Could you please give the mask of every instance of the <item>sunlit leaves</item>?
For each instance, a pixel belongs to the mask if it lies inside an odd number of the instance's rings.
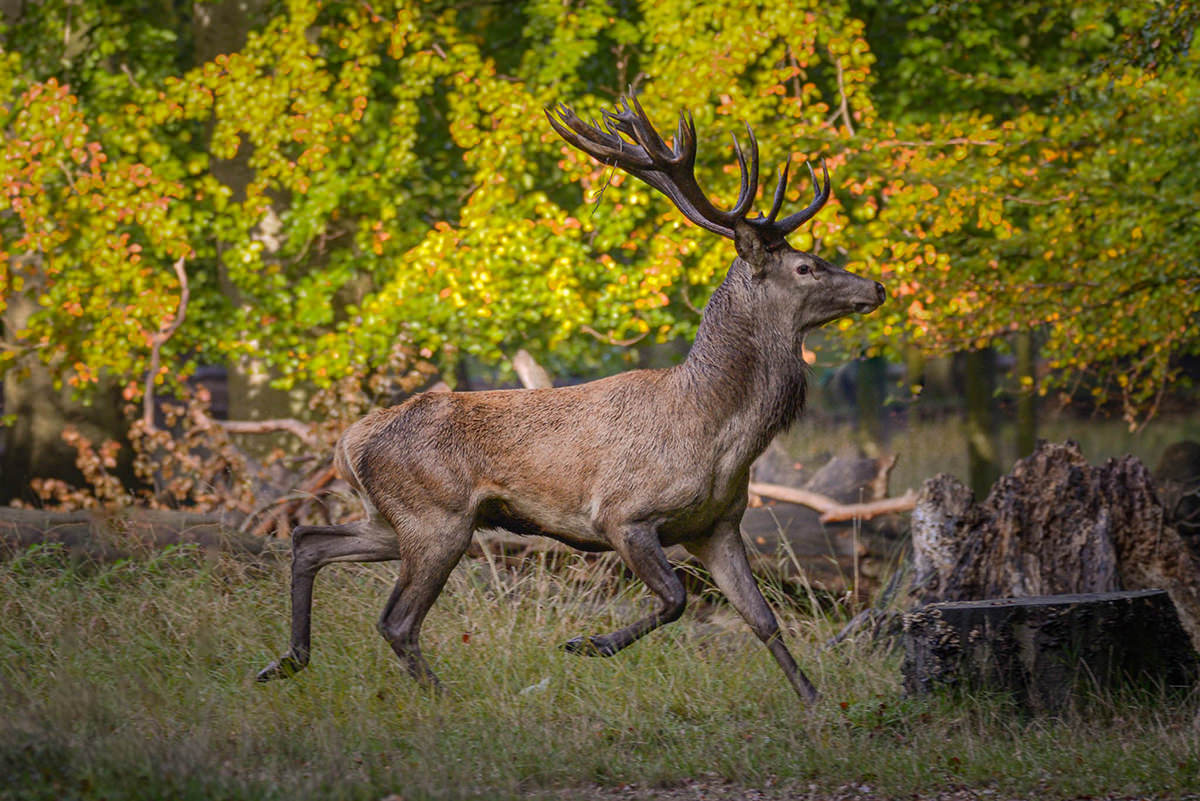
[[[13,293],[31,300],[33,309],[10,319],[10,344],[16,346],[0,353],[0,370],[28,350],[59,366],[72,383],[93,383],[104,370],[125,373],[139,365],[136,352],[149,347],[147,338],[175,308],[178,287],[173,275],[161,268],[162,261],[190,254],[187,233],[170,215],[170,206],[182,194],[179,185],[163,180],[144,164],[113,162],[95,139],[69,88],[53,80],[31,85],[13,104],[4,123],[8,133],[0,155],[0,212],[8,220],[0,235],[0,305],[6,306]]]
[[[1197,348],[1198,82],[1196,57],[1175,46],[1160,60],[1151,30],[1183,24],[1149,11],[1097,3],[764,3],[741,0],[541,2],[472,5],[304,0],[270,3],[242,47],[202,63],[186,63],[187,25],[134,18],[132,2],[81,7],[48,1],[18,26],[22,45],[0,57],[0,79],[16,101],[4,111],[2,299],[22,291],[40,306],[21,341],[66,373],[89,378],[106,369],[130,377],[143,368],[147,332],[175,308],[172,255],[189,249],[194,301],[172,349],[212,363],[252,354],[273,364],[282,382],[328,382],[384,362],[401,338],[445,365],[465,353],[494,364],[524,347],[563,371],[626,354],[616,343],[689,337],[734,253],[731,245],[682,221],[664,197],[570,149],[548,129],[542,110],[561,100],[596,118],[632,83],[652,119],[668,134],[681,107],[693,110],[699,135],[698,178],[720,206],[733,202],[739,179],[729,137],[754,126],[762,162],[759,210],[769,200],[775,168],[794,153],[788,206],[803,205],[812,195],[801,161],[827,159],[836,194],[817,220],[794,234],[791,242],[886,283],[892,300],[872,316],[839,324],[847,351],[940,353],[978,347],[1030,326],[1046,333],[1043,353],[1065,375],[1097,367],[1132,408],[1146,409],[1171,373],[1172,357]],[[53,61],[70,10],[95,24],[82,41],[110,60],[75,52]]]

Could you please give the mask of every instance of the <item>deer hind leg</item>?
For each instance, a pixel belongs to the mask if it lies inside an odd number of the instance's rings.
[[[685,547],[705,564],[716,584],[758,637],[768,648],[784,672],[788,680],[802,700],[809,703],[814,702],[818,696],[816,689],[800,669],[784,643],[775,616],[762,595],[752,573],[737,522],[721,524],[708,539],[697,542],[685,543]]]
[[[626,565],[660,599],[661,605],[656,612],[612,633],[605,635],[573,638],[562,647],[568,652],[592,656],[611,656],[660,626],[678,619],[684,610],[686,602],[686,591],[666,557],[658,540],[657,533],[652,526],[630,526],[613,539],[613,546]]]
[[[378,622],[378,628],[409,673],[420,683],[436,689],[440,686],[436,676],[422,655],[419,644],[420,630],[427,613],[441,592],[446,581],[471,541],[472,530],[469,519],[448,518],[437,521],[423,521],[401,528],[404,553],[398,579]],[[423,532],[436,532],[433,536],[416,536],[403,534],[419,527]]]
[[[372,562],[398,559],[401,555],[396,534],[383,520],[377,517],[369,521],[345,526],[299,526],[292,533],[293,560],[292,565],[291,596],[292,613],[290,646],[288,652],[259,672],[256,678],[260,682],[289,677],[308,665],[310,650],[312,593],[316,573],[325,565],[335,562]]]

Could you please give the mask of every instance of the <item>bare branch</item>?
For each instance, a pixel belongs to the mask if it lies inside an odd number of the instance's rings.
[[[750,482],[749,491],[754,494],[773,499],[806,506],[819,512],[824,513],[840,506],[839,502],[825,495],[804,489],[759,482]]]
[[[803,489],[758,482],[750,482],[749,489],[752,493],[775,500],[807,506],[820,513],[820,521],[824,523],[860,519],[865,520],[882,515],[911,510],[915,505],[917,494],[910,489],[901,496],[863,503],[853,504],[843,504],[825,495]]]
[[[639,342],[647,336],[649,332],[647,331],[635,337],[623,340],[619,340],[610,335],[603,335],[594,329],[587,325],[581,325],[580,330],[607,344],[623,347],[629,347]]]
[[[549,373],[525,349],[520,349],[512,359],[513,367],[524,387],[529,389],[553,387],[553,381]]]
[[[912,147],[939,147],[957,145],[986,146],[1000,146],[1000,142],[992,140],[978,140],[962,137],[954,137],[943,141],[929,140],[893,140],[880,142],[873,146],[877,148]]]
[[[274,509],[273,513],[264,515],[252,530],[252,534],[257,537],[265,536],[274,530],[283,536],[290,536],[291,530],[289,518],[296,508],[312,500],[316,494],[326,488],[337,476],[335,466],[331,463],[310,475],[306,481],[289,494],[270,503],[256,511],[246,521],[253,520],[255,516]]]
[[[840,57],[835,60],[838,86],[840,97],[840,114],[851,137],[855,136],[855,131],[852,124],[844,82],[844,73]]]
[[[879,516],[901,512],[910,511],[916,506],[917,494],[910,489],[900,496],[862,503],[842,505],[821,515],[820,519],[822,523],[846,521],[856,519],[866,520]]]
[[[1044,200],[1032,199],[1005,194],[1000,196],[1004,200],[1025,205],[1040,206],[1052,205],[1072,199],[1070,195],[1062,195]]]
[[[311,426],[299,420],[292,418],[278,418],[264,420],[246,421],[212,420],[213,423],[234,434],[262,434],[282,431],[292,434],[311,445],[320,445],[313,432]]]
[[[790,44],[786,46],[786,51],[789,63],[793,70],[792,80],[793,84],[793,91],[797,101],[802,101],[803,97],[802,88],[799,77],[801,69]]]
[[[158,331],[149,337],[151,352],[145,383],[143,402],[143,423],[147,432],[157,430],[154,418],[155,400],[154,381],[160,370],[162,346],[175,334],[185,318],[190,292],[184,257],[180,257],[174,264],[174,269],[180,283],[180,296],[176,312],[170,320],[163,323]],[[291,418],[256,421],[217,421],[205,415],[206,424],[219,426],[232,433],[251,434],[285,431],[293,434],[310,445],[320,444],[309,425]]]

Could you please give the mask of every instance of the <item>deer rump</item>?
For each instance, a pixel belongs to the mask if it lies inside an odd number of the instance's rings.
[[[737,255],[709,302],[687,359],[670,369],[632,371],[574,387],[470,393],[426,393],[394,408],[376,411],[346,429],[334,452],[337,471],[364,499],[366,518],[343,526],[297,526],[292,537],[292,630],[289,651],[258,673],[260,682],[291,676],[309,663],[313,580],[319,569],[334,562],[399,560],[397,582],[380,617],[379,629],[413,678],[436,687],[438,680],[421,653],[419,637],[422,621],[479,527],[501,527],[519,534],[548,536],[583,550],[613,550],[659,600],[659,609],[610,634],[576,637],[563,645],[569,652],[609,657],[683,613],[687,596],[662,547],[680,543],[707,567],[714,582],[773,655],[797,695],[811,703],[817,692],[785,646],[775,617],[755,583],[738,527],[746,505],[750,465],[775,435],[795,420],[803,409],[805,370],[801,347],[806,332],[843,316],[872,311],[886,299],[883,286],[788,245],[785,236],[814,216],[831,195],[828,170],[820,187],[810,166],[815,198],[805,209],[778,220],[789,174],[785,163],[768,215],[747,216],[757,190],[758,146],[749,128],[749,156],[733,139],[742,175],[739,199],[728,212],[714,207],[693,176],[697,141],[691,118],[683,113],[671,148],[658,135],[636,98],[630,97],[619,112],[604,112],[603,127],[585,124],[565,106],[547,113],[553,128],[571,145],[640,179],[664,193],[691,222],[734,242]]]

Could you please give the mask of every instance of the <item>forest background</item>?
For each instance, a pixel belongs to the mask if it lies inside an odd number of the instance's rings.
[[[708,295],[723,278],[733,248],[689,224],[642,184],[573,152],[548,128],[542,109],[564,102],[596,118],[633,86],[651,117],[665,132],[681,108],[691,109],[700,137],[699,180],[717,199],[736,195],[737,170],[727,138],[749,124],[757,135],[765,173],[794,153],[793,175],[805,175],[801,160],[828,163],[835,192],[824,212],[791,242],[885,284],[890,302],[870,317],[842,320],[812,345],[818,371],[857,358],[860,398],[881,388],[911,401],[931,361],[954,354],[977,436],[969,436],[973,484],[986,487],[997,468],[985,421],[996,394],[997,358],[1010,365],[1024,448],[1032,447],[1035,398],[1051,395],[1121,416],[1134,427],[1160,412],[1165,399],[1188,398],[1200,353],[1200,60],[1191,45],[1200,11],[1185,2],[933,2],[932,0],[762,4],[745,0],[612,2],[0,2],[0,378],[4,381],[3,499],[70,500],[73,490],[62,480],[34,482],[77,462],[97,498],[128,498],[137,471],[162,496],[164,455],[184,440],[221,452],[233,428],[215,424],[195,377],[215,365],[228,371],[228,415],[321,441],[373,404],[391,402],[439,375],[452,384],[511,375],[511,360],[520,348],[530,352],[557,376],[590,377],[671,357],[693,335]],[[181,465],[165,490],[175,503],[203,502],[210,488]],[[187,413],[167,414],[147,400],[192,399]],[[789,204],[806,202],[806,180],[792,180]],[[882,380],[888,365],[905,365],[894,387]],[[249,509],[249,484],[235,502]]]

